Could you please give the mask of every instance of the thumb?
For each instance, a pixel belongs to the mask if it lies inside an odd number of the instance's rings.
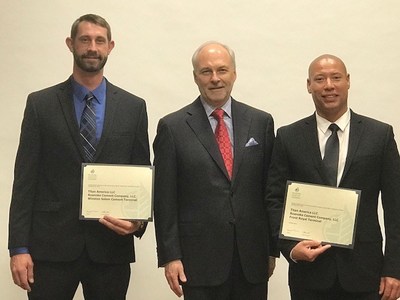
[[[379,295],[382,295],[384,291],[385,287],[385,282],[384,278],[381,278],[380,283],[379,291]]]
[[[179,275],[179,280],[184,283],[187,281],[186,275],[185,274],[183,270],[184,269],[180,270]]]
[[[31,266],[28,266],[27,273],[28,282],[30,283],[34,283],[34,278],[33,265],[29,265]]]
[[[303,243],[304,246],[309,247],[317,247],[321,245],[321,242],[320,241],[312,240],[304,240]]]

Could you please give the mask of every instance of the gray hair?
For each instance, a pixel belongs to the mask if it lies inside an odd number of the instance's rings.
[[[209,45],[215,44],[218,45],[222,46],[225,50],[226,49],[231,58],[234,69],[236,69],[235,54],[233,50],[228,46],[219,42],[215,41],[208,41],[199,46],[192,56],[192,65],[194,69],[197,62],[197,59],[198,55],[202,49]]]

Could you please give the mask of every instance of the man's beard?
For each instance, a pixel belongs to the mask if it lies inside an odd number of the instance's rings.
[[[97,72],[101,70],[105,65],[107,61],[108,57],[104,57],[87,53],[80,56],[74,51],[73,54],[76,65],[81,69],[86,72]],[[92,62],[88,62],[84,59],[87,58],[93,58],[97,59],[97,62],[91,61]]]

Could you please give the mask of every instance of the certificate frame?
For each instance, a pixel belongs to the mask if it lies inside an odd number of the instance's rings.
[[[149,222],[153,221],[154,170],[154,166],[141,165],[107,164],[95,163],[82,163],[81,180],[81,192],[79,220],[97,220],[105,215],[109,215],[121,219],[133,221],[144,221]]]
[[[357,190],[292,181],[287,181],[286,190],[279,237],[282,239],[286,239],[299,241],[304,240],[317,240],[323,243],[338,247],[353,249],[354,243],[361,191]]]

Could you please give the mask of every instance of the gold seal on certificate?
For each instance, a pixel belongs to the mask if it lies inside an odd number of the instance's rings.
[[[289,181],[287,183],[285,203],[282,218],[280,238],[284,239],[299,240],[317,240],[335,246],[347,248],[353,248],[358,208],[361,191],[333,187]]]
[[[131,220],[135,220],[152,221],[153,201],[153,187],[154,177],[153,173],[154,167],[150,166],[117,165],[97,164],[84,164],[82,166],[81,206],[80,219],[99,219],[105,215],[109,215],[120,219]]]

